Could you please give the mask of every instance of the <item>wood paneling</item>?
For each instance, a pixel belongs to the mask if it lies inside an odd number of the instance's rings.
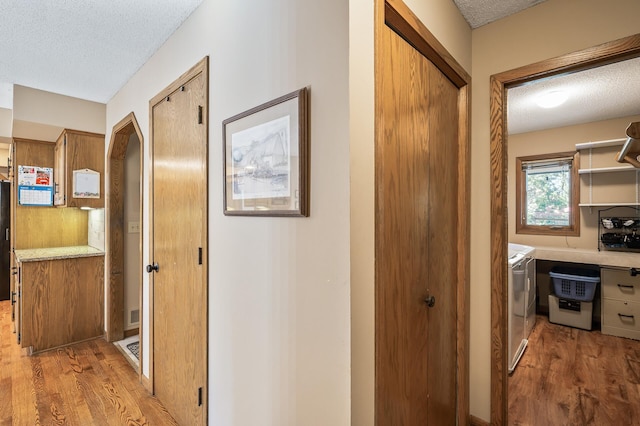
[[[11,338],[10,302],[0,302],[0,365],[0,394],[4,398],[0,407],[0,424],[5,425],[65,425],[178,425],[160,402],[148,393],[138,382],[137,375],[115,346],[98,339],[30,356],[16,345]]]
[[[594,67],[640,55],[640,33],[632,36],[559,57],[543,61],[491,76],[490,108],[491,194],[491,336],[491,423],[497,425],[507,424],[507,376],[506,372],[507,352],[507,244],[508,240],[507,223],[507,144],[506,89],[512,87],[534,80]]]
[[[538,316],[536,325],[529,339],[529,344],[515,371],[509,378],[509,424],[516,425],[546,426],[556,424],[579,425],[636,425],[640,416],[640,394],[638,390],[638,379],[640,375],[640,342],[604,335],[597,331],[588,331],[549,323],[547,316]]]
[[[152,236],[151,261],[160,267],[152,276],[153,302],[153,374],[154,392],[180,424],[199,425],[207,424],[207,345],[208,338],[207,313],[207,210],[208,169],[207,164],[208,109],[208,58],[206,58],[151,101],[152,190],[151,195]],[[199,108],[203,108],[202,121],[198,120]]]
[[[87,245],[88,241],[88,212],[77,209],[58,209],[47,207],[40,207],[18,206],[16,221],[16,229],[17,237],[14,249],[61,247]]]
[[[468,281],[469,277],[468,244],[460,235],[467,235],[469,229],[468,200],[469,175],[468,76],[464,72],[454,75],[459,66],[451,66],[449,54],[438,55],[442,48],[428,31],[401,2],[391,1],[378,6],[378,17],[383,12],[387,26],[377,19],[376,34],[376,240],[375,252],[376,296],[375,408],[376,424],[468,424]],[[427,294],[436,298],[435,306],[429,309],[424,301]]]
[[[24,262],[19,265],[21,269],[22,347],[32,346],[34,352],[44,350],[103,335],[103,310],[104,290],[103,286],[104,260],[102,256],[28,262]]]

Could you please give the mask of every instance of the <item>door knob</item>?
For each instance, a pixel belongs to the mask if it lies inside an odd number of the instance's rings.
[[[159,265],[156,263],[152,264],[154,265],[147,265],[146,267],[146,271],[149,273],[154,272],[152,271],[158,272],[159,270]]]
[[[424,301],[427,305],[430,308],[434,306],[435,304],[435,297],[433,296],[427,296]]]

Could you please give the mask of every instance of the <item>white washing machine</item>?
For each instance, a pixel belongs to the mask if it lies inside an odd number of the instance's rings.
[[[528,338],[535,323],[536,274],[535,269],[535,247],[509,243],[508,274],[508,321],[509,373],[513,372],[528,343]]]

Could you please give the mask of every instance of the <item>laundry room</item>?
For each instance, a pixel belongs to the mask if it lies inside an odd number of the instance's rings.
[[[629,96],[636,86],[640,89],[640,78],[631,70],[640,68],[640,59],[630,59],[508,88],[508,148],[507,221],[508,231],[507,288],[507,361],[510,417],[527,417],[525,400],[552,375],[556,381],[600,386],[602,395],[589,395],[605,402],[609,382],[629,381],[630,363],[609,361],[613,359],[629,359],[629,354],[640,350],[640,182],[640,101]]]

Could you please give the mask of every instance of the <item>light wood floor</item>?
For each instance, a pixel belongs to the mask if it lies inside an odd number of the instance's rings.
[[[538,316],[536,325],[529,339],[529,345],[509,381],[509,425],[579,425],[618,426],[640,425],[640,341],[603,335],[598,331],[587,331],[549,323],[547,316]]]
[[[68,347],[50,351],[29,357],[17,346],[10,316],[10,303],[3,300],[0,304],[0,425],[69,425],[73,426],[98,425],[177,425],[156,398],[150,395],[139,382],[138,376],[116,347],[100,338]]]

